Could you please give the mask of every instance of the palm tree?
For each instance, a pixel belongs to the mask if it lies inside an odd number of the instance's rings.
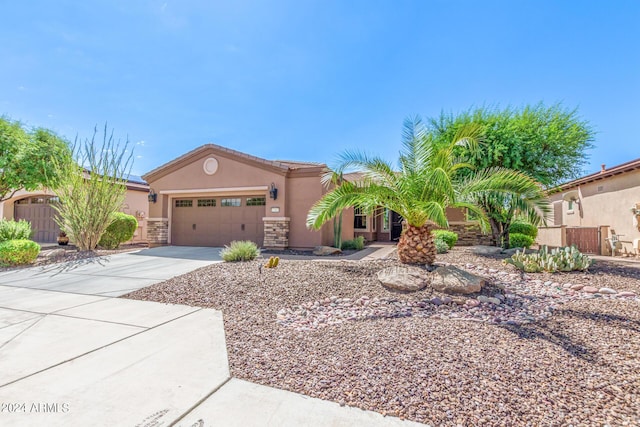
[[[476,215],[485,230],[488,223],[486,215],[476,202],[484,197],[506,195],[517,197],[528,210],[543,215],[549,210],[544,191],[536,181],[526,175],[516,171],[502,168],[494,168],[476,171],[457,154],[461,151],[469,153],[476,148],[483,129],[480,125],[471,124],[461,127],[452,141],[445,144],[437,143],[429,134],[420,119],[405,120],[403,135],[403,148],[400,153],[398,171],[386,160],[356,151],[342,154],[339,166],[328,174],[341,173],[347,169],[358,169],[363,177],[355,182],[346,181],[323,196],[308,212],[307,227],[317,229],[348,207],[357,206],[368,212],[374,212],[381,207],[397,212],[404,218],[403,231],[398,244],[399,261],[408,264],[431,264],[435,261],[436,250],[431,231],[435,226],[448,228],[446,207],[462,207]]]

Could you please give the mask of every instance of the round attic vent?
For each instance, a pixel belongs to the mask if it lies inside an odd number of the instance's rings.
[[[204,172],[208,175],[211,175],[215,174],[218,169],[218,162],[215,158],[211,157],[205,160],[203,164],[203,168]]]

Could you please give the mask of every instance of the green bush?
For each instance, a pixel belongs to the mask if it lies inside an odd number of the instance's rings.
[[[254,242],[250,241],[232,241],[229,246],[225,246],[220,252],[222,259],[227,262],[246,261],[253,260],[259,256],[260,250]]]
[[[529,273],[534,273],[543,271],[552,272],[562,271],[562,272],[587,270],[592,263],[592,261],[588,256],[581,253],[576,246],[566,247],[549,250],[547,246],[542,246],[538,253],[525,254],[525,250],[516,252],[512,257],[502,261],[506,264],[511,264],[520,270]]]
[[[109,225],[99,241],[98,245],[107,249],[117,249],[121,243],[123,243],[133,238],[134,234],[138,227],[137,219],[133,216],[119,212],[113,214],[111,225]]]
[[[9,240],[0,243],[0,266],[12,266],[32,263],[37,257],[40,252],[40,245],[30,240],[24,239],[17,239],[15,240]]]
[[[25,220],[21,220],[17,221],[11,220],[0,219],[0,242],[12,240],[29,240],[32,236],[32,230],[30,222]]]
[[[509,248],[529,248],[533,244],[534,240],[533,238],[527,235],[518,233],[513,233],[509,235]]]
[[[434,240],[436,251],[439,254],[447,253],[450,249],[449,245],[445,240],[440,237],[436,237]]]
[[[515,234],[522,234],[530,237],[534,239],[537,237],[538,231],[537,227],[529,223],[524,222],[520,221],[516,221],[510,225],[509,232]]]
[[[365,241],[363,236],[358,236],[352,240],[348,240],[343,242],[341,246],[342,251],[343,250],[360,250],[364,249]]]
[[[439,230],[433,230],[432,233],[435,239],[440,239],[446,243],[449,249],[454,247],[458,239],[457,233],[451,231],[438,229]]]

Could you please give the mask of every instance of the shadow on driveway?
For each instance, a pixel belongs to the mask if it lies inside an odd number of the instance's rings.
[[[179,246],[161,246],[163,247],[147,248],[130,254],[132,255],[141,256],[149,256],[165,258],[182,259],[200,261],[223,261],[219,253],[222,248],[216,247],[201,247]]]

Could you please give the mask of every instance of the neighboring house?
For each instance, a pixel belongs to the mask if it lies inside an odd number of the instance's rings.
[[[13,197],[0,203],[0,218],[19,220],[23,219],[31,222],[34,233],[33,239],[40,243],[51,243],[56,242],[60,229],[54,219],[56,211],[51,205],[58,201],[55,193],[46,189],[28,192],[21,190],[15,193]],[[146,242],[146,229],[145,218],[148,212],[148,199],[149,187],[140,177],[131,177],[127,183],[127,191],[124,204],[122,208],[122,212],[136,216],[138,223],[138,228],[131,242]]]
[[[553,207],[553,216],[548,228],[541,228],[537,243],[558,246],[576,244],[582,250],[592,253],[611,254],[611,242],[617,240],[616,253],[635,253],[634,242],[640,241],[640,230],[638,226],[638,219],[632,210],[637,208],[640,214],[640,158],[608,169],[603,165],[600,171],[566,183],[553,190],[550,197]]]
[[[262,247],[275,249],[292,248],[301,249],[333,244],[333,228],[331,220],[317,232],[306,228],[307,211],[328,191],[322,184],[321,177],[328,170],[325,164],[263,159],[213,144],[206,144],[142,176],[150,187],[150,201],[147,223],[149,244],[157,245],[223,246],[234,240],[250,240]],[[344,211],[342,236],[345,241],[362,234],[368,241],[390,241],[398,238],[401,231],[401,219],[393,212],[370,214],[352,208]],[[457,219],[464,219],[464,215],[457,211]],[[354,178],[346,174],[345,179]]]

